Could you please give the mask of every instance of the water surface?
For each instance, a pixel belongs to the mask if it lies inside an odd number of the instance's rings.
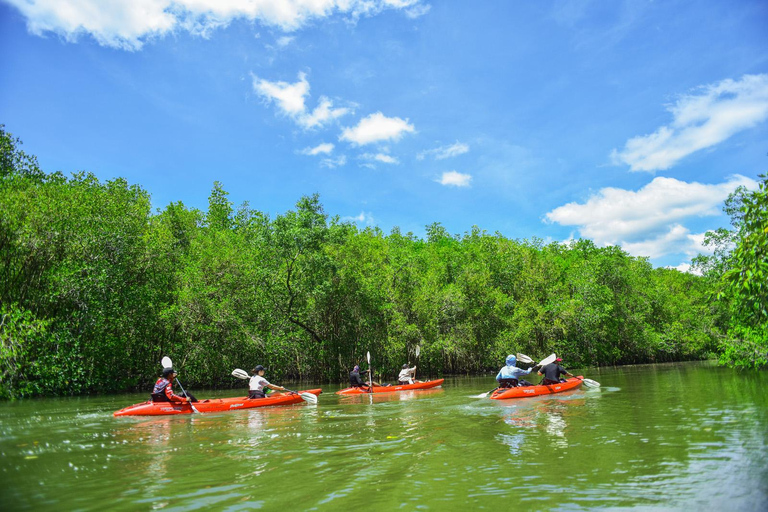
[[[687,363],[579,371],[603,384],[601,390],[581,389],[562,394],[499,402],[473,396],[492,388],[493,376],[447,379],[443,388],[386,395],[342,397],[333,394],[340,386],[326,386],[317,404],[177,417],[113,418],[112,411],[145,399],[145,395],[29,400],[0,404],[0,510],[342,510],[507,510],[523,507],[527,510],[683,510],[703,506],[715,510],[768,511],[768,401],[765,394],[767,374],[738,372],[704,363]],[[235,396],[236,391],[209,393],[194,389],[198,397]]]

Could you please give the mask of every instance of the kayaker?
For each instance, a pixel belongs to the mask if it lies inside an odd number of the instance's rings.
[[[364,382],[360,375],[360,367],[356,364],[353,369],[349,374],[350,386],[353,387],[359,387],[363,388],[370,389],[371,385],[376,386],[380,386],[380,384],[372,381]],[[370,368],[365,372],[370,374]]]
[[[509,388],[521,386],[532,386],[530,382],[520,379],[520,377],[530,374],[533,368],[525,370],[516,366],[517,358],[513,355],[508,355],[506,359],[506,366],[502,367],[496,377],[498,383],[500,388]]]
[[[178,373],[172,368],[164,368],[162,375],[155,384],[151,396],[151,401],[156,402],[197,402],[196,398],[190,394],[186,393],[183,393],[179,395],[173,393],[172,384]]]
[[[415,373],[417,367],[409,368],[409,364],[403,364],[401,372],[399,373],[398,380],[399,384],[402,385],[412,384],[415,382],[421,382],[414,379]]]
[[[562,358],[556,358],[554,362],[544,366],[537,373],[544,376],[541,382],[542,385],[547,385],[558,384],[565,381],[559,377],[562,375],[573,377],[573,375],[565,370],[559,363],[562,362]]]
[[[252,376],[249,381],[249,392],[248,399],[266,398],[265,388],[282,391],[286,391],[286,388],[269,383],[264,377],[265,369],[262,365],[257,365],[252,371]]]

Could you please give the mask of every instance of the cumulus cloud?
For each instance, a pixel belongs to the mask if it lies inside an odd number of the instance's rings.
[[[447,171],[449,172],[444,172],[440,178],[435,180],[439,183],[445,186],[468,187],[470,184],[472,177],[471,175],[467,174],[460,173],[456,171]]]
[[[149,40],[181,29],[207,38],[214,29],[226,26],[234,20],[242,19],[289,32],[300,29],[312,21],[338,15],[354,21],[361,17],[376,15],[386,10],[398,10],[411,18],[427,13],[428,7],[419,0],[294,0],[286,1],[264,0],[36,0],[4,0],[19,10],[26,19],[29,32],[38,35],[56,33],[72,43],[85,34],[91,35],[101,45],[128,50],[138,50]]]
[[[388,118],[379,111],[362,119],[356,126],[349,128],[344,128],[339,140],[345,140],[358,145],[364,145],[377,142],[388,141],[397,141],[406,133],[411,133],[415,132],[415,127],[406,120],[396,117]]]
[[[438,160],[454,157],[468,152],[470,148],[467,144],[456,141],[454,144],[440,147],[422,152],[417,155],[417,160],[423,160],[426,156],[431,156]]]
[[[299,153],[306,155],[313,156],[322,154],[326,155],[330,154],[333,150],[335,146],[331,143],[322,143],[317,146],[306,148]]]
[[[637,191],[614,188],[603,188],[584,203],[570,203],[552,210],[544,216],[547,221],[567,226],[576,226],[581,236],[592,240],[599,246],[619,245],[630,254],[655,258],[674,253],[685,253],[692,257],[707,250],[702,246],[703,234],[692,233],[684,224],[687,219],[719,215],[724,199],[740,185],[752,189],[758,185],[754,180],[736,174],[723,183],[711,185],[685,182],[670,178],[657,177],[649,184]]]
[[[322,95],[315,109],[311,111],[306,107],[306,99],[309,95],[310,86],[305,73],[301,72],[298,75],[298,81],[294,83],[279,81],[270,81],[253,75],[253,88],[255,92],[269,103],[274,103],[280,112],[290,117],[300,126],[305,129],[312,129],[326,124],[350,113],[352,109],[346,108],[334,108],[332,100]]]
[[[675,104],[667,108],[673,115],[672,122],[650,134],[629,139],[622,150],[613,150],[611,157],[615,164],[628,164],[631,171],[656,171],[670,168],[683,158],[694,152],[719,144],[739,132],[752,127],[768,119],[768,74],[744,75],[739,81],[729,79],[710,85],[700,87],[694,93],[680,97]]]

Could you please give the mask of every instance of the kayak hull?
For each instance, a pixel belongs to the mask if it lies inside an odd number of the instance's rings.
[[[548,385],[540,385],[500,389],[495,390],[490,397],[491,399],[500,400],[529,397],[534,396],[553,394],[559,393],[578,388],[582,383],[581,376],[568,379],[564,382],[558,384]]]
[[[249,399],[245,397],[240,397],[202,400],[194,403],[195,408],[201,413],[213,413],[262,407],[289,405],[299,403],[303,401],[300,395],[288,393],[276,393],[265,398],[255,399]],[[143,403],[135,404],[113,413],[114,416],[157,416],[187,414],[193,414],[191,404],[187,403],[153,402],[149,401]],[[310,389],[299,393],[310,393],[317,396],[321,393],[322,389]]]
[[[346,388],[336,392],[337,395],[354,395],[376,393],[389,393],[410,390],[428,389],[441,386],[445,379],[437,379],[434,380],[405,385],[389,386],[374,386],[370,392],[367,388],[360,388],[354,387]]]

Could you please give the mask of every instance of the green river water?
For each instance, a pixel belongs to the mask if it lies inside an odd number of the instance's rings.
[[[493,376],[448,378],[441,389],[342,398],[334,394],[341,386],[326,385],[318,403],[192,416],[114,418],[111,412],[146,398],[144,394],[66,399],[45,399],[0,403],[0,510],[281,510],[407,510],[686,510],[702,507],[713,510],[768,511],[768,373],[738,372],[702,362],[585,370],[576,372],[602,382],[599,390],[583,388],[557,395],[500,402],[474,396],[492,388]],[[237,392],[192,391],[200,398],[235,396]]]

